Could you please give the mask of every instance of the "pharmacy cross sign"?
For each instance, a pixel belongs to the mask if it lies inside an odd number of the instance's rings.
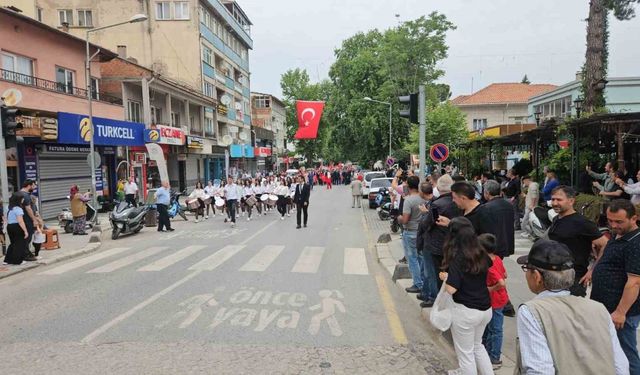
[[[433,161],[437,163],[441,163],[447,160],[447,159],[449,155],[449,151],[448,147],[444,144],[440,143],[433,145],[430,150],[430,156]]]

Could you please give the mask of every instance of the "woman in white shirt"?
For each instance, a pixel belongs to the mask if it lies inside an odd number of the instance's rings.
[[[291,209],[295,207],[293,203],[293,198],[295,194],[297,185],[297,183],[289,177],[288,179],[287,177],[288,194],[289,192],[287,199],[287,216],[290,217],[290,213]]]
[[[205,219],[208,219],[209,215],[209,211],[211,207],[212,210],[212,216],[216,216],[215,208],[215,204],[213,204],[213,200],[214,200],[217,193],[218,187],[214,186],[213,181],[209,180],[207,186],[204,187],[204,191],[207,196],[211,198],[207,204],[206,203]]]
[[[260,184],[260,180],[259,178],[255,178],[253,184],[253,192],[256,199],[256,206],[258,213],[258,215],[261,215],[263,210],[262,209],[262,203],[261,198],[264,191],[264,187]]]
[[[287,202],[289,193],[289,189],[286,185],[286,181],[283,177],[280,182],[277,183],[277,187],[275,189],[274,194],[278,196],[277,207],[278,211],[281,216],[281,220],[284,220],[284,217],[287,212]]]
[[[250,221],[252,213],[253,205],[248,202],[255,200],[254,192],[252,183],[250,179],[244,180],[244,183],[242,196],[241,200],[242,202],[243,216],[246,211],[248,216],[246,221]]]
[[[204,216],[204,201],[206,194],[202,184],[199,180],[196,184],[195,188],[189,196],[187,204],[191,204],[196,199],[199,204],[198,208],[195,209],[195,222],[198,223],[199,221],[199,216]]]

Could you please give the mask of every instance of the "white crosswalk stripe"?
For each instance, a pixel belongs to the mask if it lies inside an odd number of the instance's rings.
[[[295,264],[290,272],[297,273],[315,273],[318,271],[325,249],[324,247],[305,247],[301,253]]]
[[[364,248],[345,248],[344,257],[344,264],[343,273],[347,275],[368,275],[368,268],[367,261]]]
[[[258,252],[245,264],[240,268],[240,271],[246,271],[261,272],[266,270],[271,264],[280,254],[284,250],[285,246],[266,246]]]
[[[131,255],[107,264],[94,269],[87,272],[88,273],[109,273],[129,265],[160,252],[167,249],[169,247],[151,247],[147,249],[136,253]]]
[[[228,260],[245,247],[244,245],[240,246],[230,245],[219,250],[215,253],[199,262],[189,268],[189,270],[196,270],[209,271],[213,270]]]
[[[189,246],[174,253],[158,260],[152,263],[142,267],[137,270],[140,271],[160,271],[188,257],[207,247],[205,246],[196,245],[192,246]]]
[[[130,249],[131,248],[122,247],[120,248],[114,248],[89,256],[48,270],[40,273],[42,275],[59,275],[64,273],[81,267],[92,263],[112,256],[121,253]]]

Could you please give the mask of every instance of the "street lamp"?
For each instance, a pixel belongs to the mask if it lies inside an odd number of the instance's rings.
[[[542,113],[539,110],[535,112],[534,115],[536,123],[536,127],[539,127]]]
[[[577,97],[574,101],[574,106],[576,110],[576,114],[577,118],[580,118],[582,109],[582,106],[584,101],[581,97]]]
[[[144,14],[136,14],[127,21],[87,30],[85,40],[85,50],[86,54],[85,67],[85,72],[86,88],[88,103],[88,108],[89,122],[91,130],[90,135],[90,151],[91,185],[91,191],[92,195],[91,200],[94,207],[97,207],[96,200],[96,176],[95,153],[94,134],[92,108],[92,96],[93,92],[91,82],[91,70],[90,61],[100,52],[99,48],[93,55],[90,55],[90,46],[89,39],[90,33],[126,24],[142,22],[146,21],[148,17]],[[97,221],[97,215],[95,215],[93,220]]]
[[[388,155],[390,158],[392,151],[392,104],[388,102],[380,101],[373,99],[369,97],[365,97],[363,98],[365,101],[388,105],[389,107],[389,151]]]

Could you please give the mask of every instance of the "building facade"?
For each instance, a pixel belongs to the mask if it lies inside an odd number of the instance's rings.
[[[557,86],[545,84],[499,83],[494,83],[470,95],[462,95],[453,99],[451,103],[459,108],[466,115],[469,132],[483,133],[487,129],[502,125],[510,125],[514,126],[535,123],[528,113],[528,101],[530,97],[552,90]]]
[[[265,158],[264,165],[269,169],[280,167],[283,157],[286,153],[286,134],[287,130],[286,115],[286,109],[284,103],[274,95],[262,93],[251,92],[252,116],[252,123],[255,133],[257,144],[261,147],[266,147],[270,148],[270,157]],[[256,161],[260,162],[259,157]]]
[[[229,154],[232,145],[242,144],[251,139],[250,82],[249,51],[254,46],[250,33],[251,22],[237,2],[222,0],[199,0],[177,1],[152,0],[148,1],[122,0],[102,1],[92,0],[35,0],[32,7],[37,20],[83,38],[88,30],[125,21],[135,14],[146,14],[149,20],[145,22],[91,33],[91,41],[114,50],[127,49],[127,59],[209,98],[206,113],[213,115],[212,120],[204,123],[205,137],[215,142],[218,147],[211,156],[207,167],[208,174],[217,178],[227,174],[225,155]],[[190,117],[182,119],[182,125],[191,128]],[[245,160],[253,158],[245,156]]]
[[[25,140],[18,143],[16,148],[8,150],[8,169],[11,186],[15,191],[26,178],[38,180],[38,193],[41,213],[44,218],[55,217],[62,208],[69,207],[68,197],[70,185],[77,184],[84,192],[92,187],[90,167],[87,162],[89,151],[88,132],[91,128],[87,116],[89,108],[84,64],[85,44],[83,40],[34,20],[24,15],[5,8],[0,8],[0,93],[6,105],[19,108],[24,113],[19,119],[25,127],[16,133]],[[96,171],[96,188],[99,200],[113,196],[117,179],[117,165],[124,156],[123,151],[126,146],[142,146],[144,125],[138,122],[126,121],[121,98],[110,96],[104,92],[100,64],[113,59],[118,55],[106,49],[91,44],[90,53],[99,52],[91,66],[92,108],[94,119],[94,141],[101,160]]]

